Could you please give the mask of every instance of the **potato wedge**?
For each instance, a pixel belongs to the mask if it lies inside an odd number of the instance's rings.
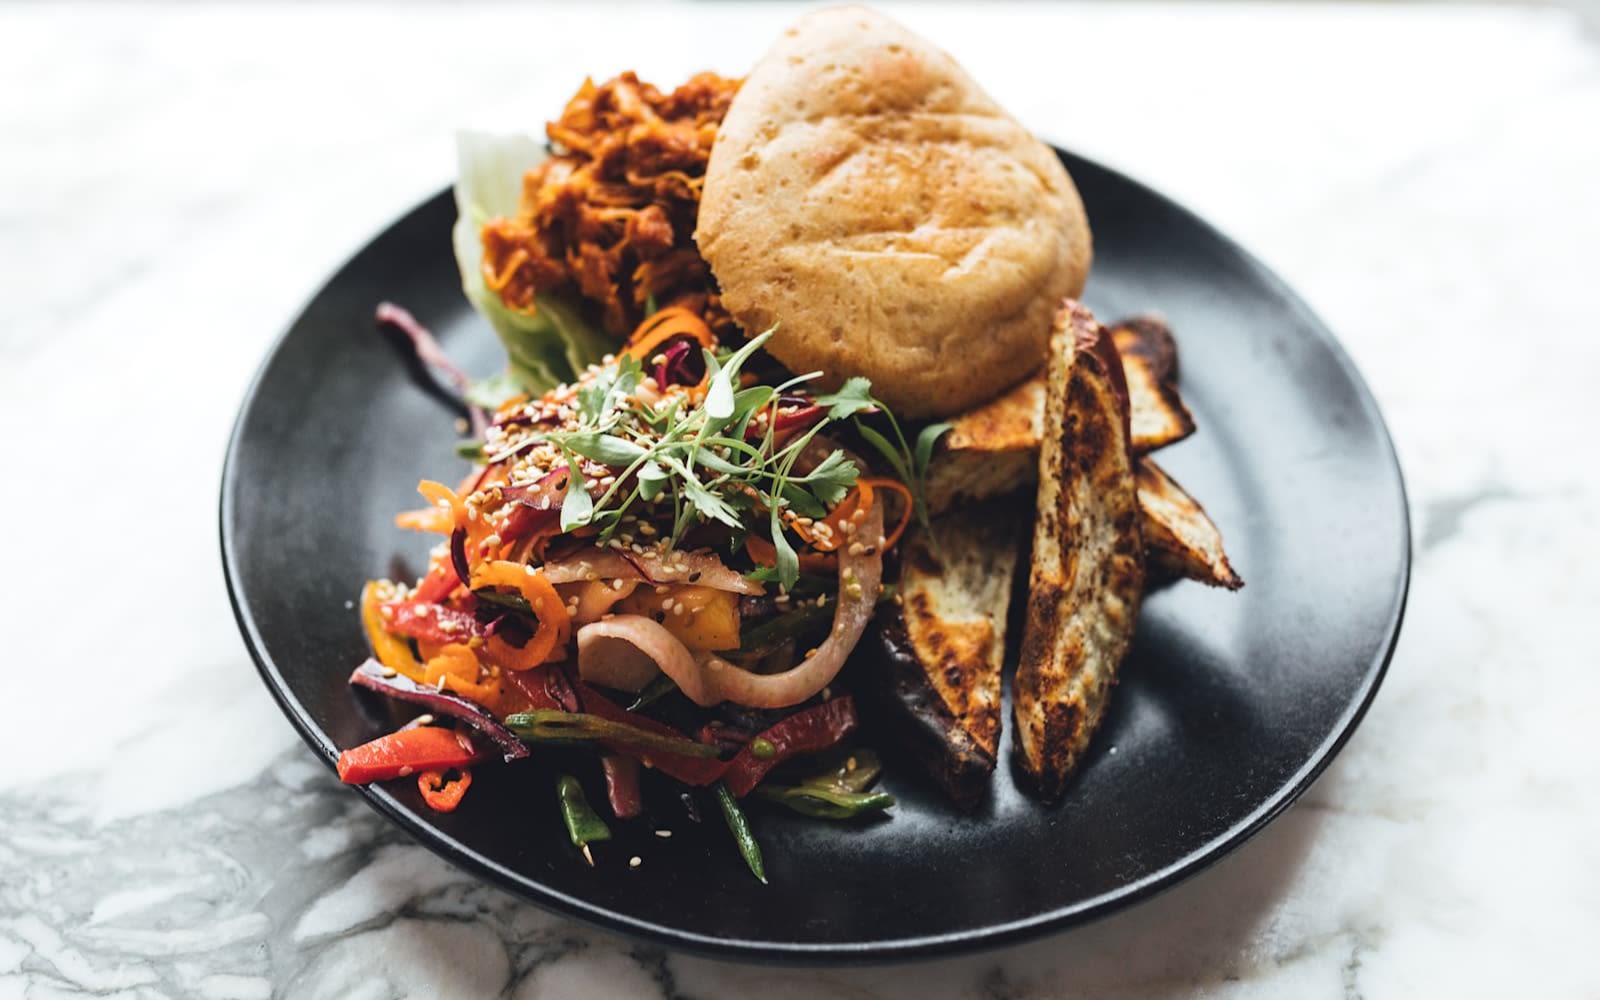
[[[1038,447],[1042,434],[1046,389],[1043,373],[1024,381],[996,399],[951,421],[953,427],[942,439],[928,469],[925,495],[930,511],[936,514],[952,509],[964,502],[1008,495],[1032,486],[1038,479]]]
[[[1134,452],[1142,455],[1182,440],[1195,432],[1195,421],[1179,396],[1176,385],[1177,351],[1170,329],[1162,319],[1145,316],[1125,319],[1112,326],[1111,335],[1121,357],[1128,386]]]
[[[944,437],[929,467],[926,496],[931,511],[939,513],[966,501],[1005,495],[1036,483],[1038,468],[1037,452],[1042,435],[1046,385],[1043,370],[987,404],[953,418],[951,431]],[[1185,438],[1195,430],[1194,420],[1178,394],[1174,381],[1177,370],[1177,347],[1165,323],[1147,316],[1120,320],[1111,333],[1120,353],[1129,390],[1134,451],[1142,455]]]
[[[907,744],[954,800],[969,808],[981,797],[996,764],[1002,717],[1001,680],[1009,605],[1026,515],[1003,503],[994,502],[951,512],[933,522],[939,557],[920,528],[912,527],[903,543],[897,600],[882,604],[878,617],[881,654],[872,674],[882,700],[908,737]]]
[[[1200,504],[1149,457],[1139,460],[1136,472],[1137,489],[1142,516],[1141,526],[1146,558],[1151,575],[1166,578],[1187,578],[1212,586],[1236,590],[1245,584],[1233,569],[1224,550],[1220,532]]]
[[[1144,577],[1139,505],[1121,364],[1110,335],[1084,307],[1069,300],[1058,315],[1048,371],[1044,426],[1061,429],[1042,440],[1030,583],[1020,658],[1013,686],[1016,743],[1021,764],[1045,799],[1059,798],[1102,716],[1137,622]]]

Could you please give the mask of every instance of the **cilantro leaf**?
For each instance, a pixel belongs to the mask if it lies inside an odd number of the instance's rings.
[[[871,394],[871,381],[865,377],[858,376],[847,379],[838,391],[816,397],[817,405],[830,407],[828,415],[830,420],[841,420],[847,417],[877,408],[877,404]]]
[[[860,470],[841,450],[836,449],[830,453],[809,473],[801,479],[822,503],[831,505],[840,502],[859,478]]]

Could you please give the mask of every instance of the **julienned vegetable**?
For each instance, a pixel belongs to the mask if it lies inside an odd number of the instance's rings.
[[[894,796],[882,791],[855,792],[812,786],[782,786],[764,785],[754,790],[757,797],[782,804],[795,811],[811,817],[834,820],[849,819],[879,813],[895,804]]]
[[[466,767],[487,759],[468,737],[449,728],[422,726],[392,733],[341,753],[337,762],[338,775],[343,782],[359,784],[408,777],[423,771]]]
[[[577,778],[563,774],[558,780],[557,787],[558,804],[572,844],[581,850],[586,860],[592,868],[594,861],[589,845],[595,842],[610,840],[612,835],[610,829],[590,805]]]
[[[410,678],[398,675],[384,665],[369,659],[355,669],[349,680],[352,685],[368,688],[400,700],[417,704],[431,712],[461,720],[481,732],[497,745],[506,762],[528,756],[528,748],[512,731],[481,706],[465,698],[419,684]]]
[[[555,710],[538,710],[507,717],[506,724],[514,733],[525,740],[536,742],[549,741],[562,742],[589,740],[623,746],[642,753],[653,751],[673,755],[695,757],[714,757],[718,755],[717,748],[690,740],[650,731],[635,725],[608,720],[599,716]]]
[[[765,885],[767,881],[762,853],[747,819],[734,795],[725,784],[719,783],[716,788],[716,795],[726,823],[735,840],[739,852],[754,876]]]

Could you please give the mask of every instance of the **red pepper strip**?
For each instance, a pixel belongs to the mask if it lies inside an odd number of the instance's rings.
[[[393,609],[392,615],[384,619],[389,631],[427,642],[441,644],[464,643],[474,637],[482,637],[484,628],[472,614],[441,604],[418,601],[407,601],[384,605]]]
[[[453,812],[460,803],[472,782],[472,772],[465,768],[452,768],[445,770],[434,769],[422,772],[418,777],[419,790],[426,805],[435,812],[446,813]]]
[[[602,757],[602,763],[610,806],[617,819],[631,819],[642,814],[643,808],[639,761],[632,757],[619,754],[608,754]]]
[[[420,603],[438,603],[444,601],[454,590],[459,582],[452,566],[447,563],[440,563],[435,566],[419,585],[412,599]]]
[[[474,746],[470,738],[451,729],[440,727],[419,727],[395,732],[341,753],[337,765],[338,775],[344,783],[361,784],[409,776],[420,771],[465,767],[489,758]]]
[[[796,755],[819,752],[833,747],[856,728],[858,719],[850,696],[842,696],[789,716],[758,735],[727,764],[724,780],[730,790],[737,796],[743,797],[757,786],[772,768]],[[754,750],[759,740],[766,740],[774,752],[764,757],[757,756]]]
[[[726,763],[711,757],[695,757],[656,751],[642,751],[638,748],[608,741],[600,741],[611,751],[633,757],[688,785],[701,786],[711,784],[721,777]],[[584,712],[655,734],[687,739],[685,734],[661,722],[624,710],[587,685],[579,682],[574,685]]]
[[[519,689],[526,697],[532,709],[575,712],[580,710],[580,704],[564,673],[553,667],[540,667],[525,671],[507,671],[501,674],[503,680]]]

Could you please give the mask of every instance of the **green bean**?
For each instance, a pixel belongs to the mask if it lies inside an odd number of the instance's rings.
[[[655,733],[635,726],[584,713],[571,713],[556,709],[544,709],[510,715],[504,722],[519,738],[537,742],[570,742],[576,740],[607,740],[643,749],[694,757],[716,757],[720,753],[716,747],[684,738]]]
[[[782,804],[798,813],[816,818],[835,820],[851,819],[879,812],[896,804],[894,797],[886,792],[852,792],[817,786],[782,786],[762,785],[755,790],[755,794],[764,799]]]
[[[806,787],[821,787],[843,792],[862,792],[867,790],[882,772],[882,765],[875,751],[869,748],[838,748],[817,757],[818,769],[813,773],[800,779],[799,784]]]
[[[571,842],[581,850],[590,866],[595,864],[589,847],[589,843],[610,840],[611,830],[589,804],[577,779],[569,775],[561,775],[557,784],[558,800],[562,817],[568,831]]]
[[[634,701],[627,706],[627,711],[633,712],[649,705],[677,689],[677,684],[670,676],[663,674],[653,680],[643,689],[638,693]]]
[[[740,853],[750,870],[761,883],[767,884],[762,854],[752,832],[747,818],[741,809],[736,799],[724,783],[719,781],[716,786],[716,792],[726,823],[733,834]]]

